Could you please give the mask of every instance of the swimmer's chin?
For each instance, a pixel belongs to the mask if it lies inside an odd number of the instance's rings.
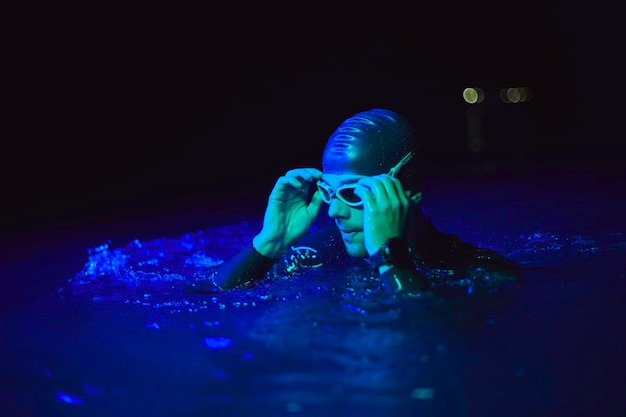
[[[368,256],[368,254],[363,241],[362,232],[357,232],[348,238],[344,237],[343,242],[347,252],[350,256],[355,257],[363,258]]]

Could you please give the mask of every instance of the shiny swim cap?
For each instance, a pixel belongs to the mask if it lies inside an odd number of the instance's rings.
[[[391,110],[377,108],[371,110],[360,112],[345,120],[330,136],[325,147],[322,159],[322,167],[325,174],[351,174],[371,176],[386,173],[408,154],[412,151],[417,151],[418,145],[415,130],[409,121],[403,116]],[[421,191],[421,176],[418,172],[417,153],[399,172],[397,177],[402,183],[404,188],[413,191]]]

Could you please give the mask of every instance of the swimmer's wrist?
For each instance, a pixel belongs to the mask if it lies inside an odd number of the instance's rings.
[[[275,259],[279,258],[289,249],[289,245],[285,246],[284,242],[280,239],[270,238],[266,236],[260,233],[254,237],[252,241],[253,248],[260,254],[268,258]]]
[[[381,273],[384,272],[393,266],[411,268],[413,267],[413,263],[407,241],[403,238],[398,237],[394,237],[388,239],[379,247],[377,251],[371,254],[368,259],[370,264]]]

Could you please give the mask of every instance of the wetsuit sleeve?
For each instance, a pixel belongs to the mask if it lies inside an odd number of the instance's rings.
[[[419,292],[426,291],[431,288],[424,276],[421,276],[417,270],[413,268],[405,268],[396,266],[392,266],[379,274],[381,281],[386,292],[392,293],[400,291]]]
[[[253,247],[251,242],[235,255],[217,267],[213,274],[212,279],[216,287],[223,290],[231,289],[240,285],[262,279],[270,269],[279,259],[269,258],[261,254]]]

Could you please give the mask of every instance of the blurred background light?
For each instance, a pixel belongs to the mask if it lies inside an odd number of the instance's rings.
[[[463,90],[463,97],[465,101],[469,104],[473,104],[482,103],[485,97],[484,93],[482,89],[478,87],[468,87]]]
[[[510,103],[518,103],[520,100],[520,96],[519,89],[517,88],[508,88],[506,92],[506,95]]]
[[[502,102],[507,103],[520,103],[527,102],[532,100],[533,96],[531,89],[527,87],[511,87],[507,88],[502,88],[499,93],[500,98]]]

